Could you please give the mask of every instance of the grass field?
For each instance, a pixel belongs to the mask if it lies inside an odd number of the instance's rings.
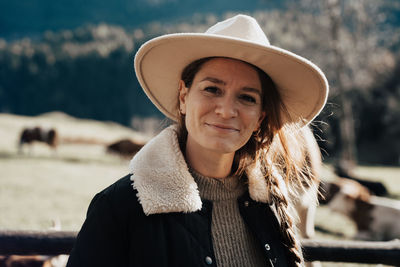
[[[128,173],[127,169],[128,161],[105,152],[105,145],[121,138],[130,138],[143,141],[145,137],[125,127],[112,123],[99,122],[87,120],[80,120],[58,113],[53,113],[38,117],[26,117],[1,114],[0,119],[0,224],[0,229],[21,229],[44,230],[49,228],[53,221],[60,221],[63,230],[78,230],[83,221],[88,204],[94,194],[120,177]],[[29,147],[24,147],[22,155],[18,153],[17,144],[21,130],[27,126],[55,127],[59,134],[60,139],[77,140],[77,143],[60,144],[56,152],[44,144],[36,143]]]
[[[53,113],[37,117],[28,117],[0,114],[0,229],[31,230],[45,230],[51,227],[53,221],[60,221],[63,230],[79,230],[84,218],[89,203],[94,194],[128,173],[128,160],[105,153],[104,144],[126,137],[143,141],[147,138],[127,128],[111,123],[75,119],[59,113]],[[62,138],[67,139],[96,140],[90,144],[80,143],[61,144],[56,152],[41,144],[34,144],[31,149],[25,148],[24,154],[18,154],[16,145],[21,131],[24,126],[35,126],[35,125],[56,127]],[[316,222],[318,239],[350,239],[355,232],[355,227],[352,221],[331,211],[325,207],[318,207]],[[356,169],[356,174],[371,180],[379,180],[385,183],[393,197],[400,198],[400,168],[376,166],[361,166]],[[323,167],[323,178],[329,180],[335,178],[328,164]],[[337,264],[323,263],[323,267],[334,266],[374,266],[376,265]]]

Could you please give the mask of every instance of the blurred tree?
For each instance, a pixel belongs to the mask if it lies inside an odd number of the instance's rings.
[[[399,3],[386,0],[330,0],[324,1],[306,0],[288,2],[288,8],[285,12],[268,14],[264,20],[265,31],[281,46],[305,56],[319,65],[327,75],[330,83],[330,98],[329,102],[334,104],[335,110],[329,120],[332,125],[333,134],[338,136],[335,142],[336,149],[338,154],[337,164],[345,168],[349,173],[357,160],[356,144],[357,132],[360,123],[358,113],[363,103],[357,102],[361,95],[370,95],[372,89],[378,76],[384,73],[390,72],[394,65],[394,57],[390,48],[399,43],[399,34],[395,27],[391,27],[388,23],[390,13],[386,10],[399,10]]]
[[[360,128],[360,132],[364,133],[358,142],[362,153],[369,156],[371,162],[384,162],[390,164],[400,164],[400,76],[400,52],[397,52],[396,60],[396,64],[392,71],[377,78],[374,86],[369,95],[365,95],[362,101],[365,103],[362,108],[362,119],[363,123]],[[376,116],[376,114],[381,114],[381,116]]]
[[[72,31],[68,30],[56,33],[47,31],[40,42],[33,42],[29,39],[18,40],[8,44],[4,40],[0,46],[0,112],[12,112],[17,114],[34,115],[54,110],[60,110],[75,116],[105,120],[113,120],[128,125],[133,114],[142,111],[142,115],[153,115],[153,111],[142,107],[149,103],[143,93],[139,93],[139,87],[133,72],[133,40],[131,35],[121,28],[102,24],[95,26],[89,25]]]
[[[337,163],[337,169],[341,172],[342,176],[352,175],[351,172],[356,162],[356,156],[355,135],[354,118],[352,105],[352,101],[348,92],[351,88],[345,85],[345,56],[341,46],[340,31],[343,26],[343,16],[342,7],[343,0],[329,0],[326,7],[329,15],[331,40],[330,44],[334,55],[335,62],[334,62],[336,86],[337,93],[339,97],[339,103],[341,107],[341,111],[339,115],[340,145],[339,159]],[[356,37],[356,33],[353,33],[355,38],[352,39],[356,42],[360,39]],[[360,25],[361,21],[356,23],[356,27]]]

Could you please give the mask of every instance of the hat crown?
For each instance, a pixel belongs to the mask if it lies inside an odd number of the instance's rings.
[[[213,34],[242,39],[243,40],[263,45],[270,45],[269,41],[265,34],[255,19],[249,16],[240,14],[228,19],[218,23],[209,28],[206,32],[206,34]]]

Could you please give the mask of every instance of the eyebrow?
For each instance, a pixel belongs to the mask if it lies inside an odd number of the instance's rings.
[[[248,87],[244,87],[243,90],[247,92],[255,93],[261,96],[262,96],[262,94],[260,90],[255,88]]]
[[[201,82],[204,81],[209,81],[218,84],[226,85],[226,81],[225,83],[224,81],[214,77],[207,77],[203,79],[202,78]],[[255,88],[249,87],[243,87],[243,90],[247,92],[254,93],[255,93],[261,96],[262,94],[260,90]]]
[[[226,85],[226,81],[225,83],[224,81],[217,78],[211,77],[208,77],[204,78],[202,81],[201,79],[201,83],[203,81],[208,81],[219,84]]]

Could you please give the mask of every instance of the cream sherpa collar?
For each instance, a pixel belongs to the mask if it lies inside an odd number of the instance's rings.
[[[165,129],[158,135],[146,144],[134,157],[130,163],[131,181],[133,181],[133,188],[137,190],[137,195],[140,202],[146,215],[162,213],[179,212],[194,212],[201,209],[202,204],[196,183],[190,173],[177,139],[177,127],[174,125]],[[256,166],[247,172],[249,187],[249,193],[251,198],[256,201],[267,203],[269,202],[269,195],[265,179],[261,175],[259,167],[255,164]]]

